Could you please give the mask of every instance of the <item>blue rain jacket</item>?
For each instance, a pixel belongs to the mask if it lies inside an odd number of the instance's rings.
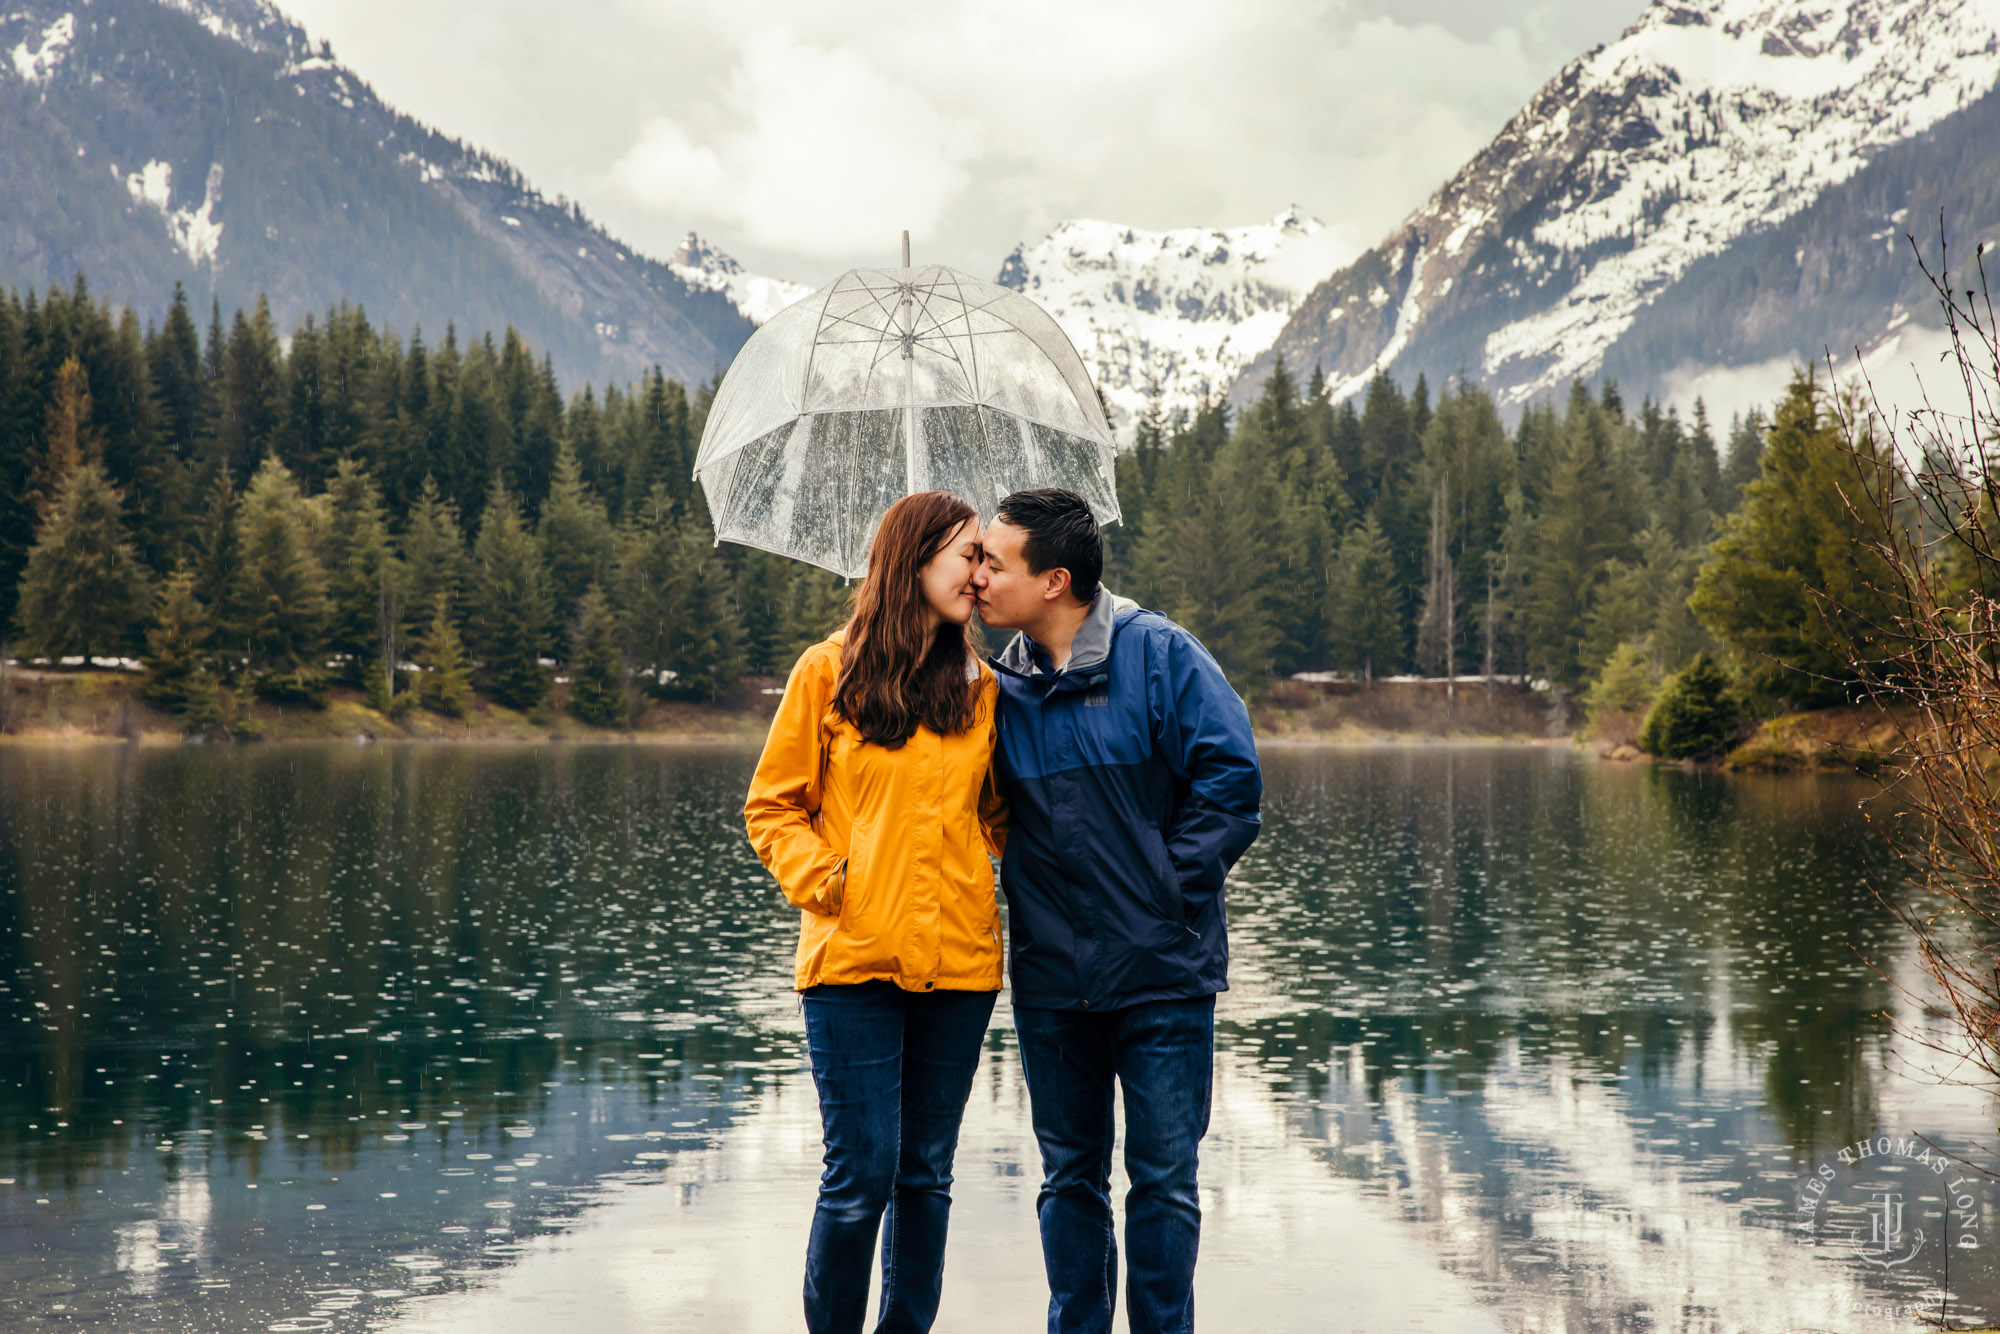
[[[1227,989],[1227,944],[1222,887],[1226,874],[1260,831],[1261,778],[1247,710],[1215,661],[1192,635],[1165,617],[1100,588],[1062,671],[1023,633],[993,660],[1001,685],[996,773],[1012,810],[1003,859],[1013,1003],[1020,1006],[1094,1011],[1215,993]]]

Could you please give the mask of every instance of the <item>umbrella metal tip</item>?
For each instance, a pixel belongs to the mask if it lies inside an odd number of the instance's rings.
[[[910,236],[907,229],[902,231],[901,238],[902,267],[907,268],[911,266]]]

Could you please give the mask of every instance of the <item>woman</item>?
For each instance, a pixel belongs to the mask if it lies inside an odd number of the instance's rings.
[[[882,1290],[877,1331],[928,1331],[938,1308],[956,1137],[1002,974],[1002,948],[988,850],[999,851],[999,804],[989,777],[998,684],[970,638],[981,532],[974,510],[946,492],[906,496],[887,511],[871,544],[869,567],[846,627],[804,652],[791,674],[751,786],[744,814],[753,846],[802,915],[796,969],[823,1126],[825,1166],[808,1243],[804,1292],[809,1332],[844,1334],[861,1330],[878,1224],[882,1224]]]

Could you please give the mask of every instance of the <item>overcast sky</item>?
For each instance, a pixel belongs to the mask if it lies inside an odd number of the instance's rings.
[[[816,283],[853,264],[892,262],[900,228],[910,228],[917,257],[990,275],[1010,248],[1068,217],[1098,217],[1147,228],[1248,224],[1296,203],[1364,248],[1420,203],[1570,58],[1617,35],[1645,5],[1642,0],[955,0],[933,5],[856,0],[281,0],[281,4],[391,103],[442,130],[508,158],[547,194],[565,193],[625,241],[662,258],[694,227],[755,271]]]

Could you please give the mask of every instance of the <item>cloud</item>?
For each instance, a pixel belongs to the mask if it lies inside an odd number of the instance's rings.
[[[931,97],[886,74],[859,51],[804,45],[782,31],[756,35],[744,44],[720,104],[695,113],[696,130],[671,115],[653,118],[611,170],[612,179],[635,199],[655,209],[684,209],[690,199],[702,200],[708,214],[734,225],[740,235],[802,255],[836,257],[870,249],[889,252],[902,228],[933,230],[947,204],[962,187],[981,143],[980,126],[941,109]]]
[[[571,0],[559,13],[541,0],[410,6],[405,0],[294,0],[290,7],[401,108],[511,159],[545,190],[571,195],[628,242],[664,254],[694,225],[757,270],[815,282],[852,263],[879,261],[905,226],[923,255],[989,273],[1015,242],[1034,239],[1065,217],[1098,217],[1150,228],[1238,224],[1270,217],[1292,203],[1372,244],[1462,165],[1563,62],[1635,17],[1645,0],[1232,0],[961,0],[922,8],[879,0]]]

